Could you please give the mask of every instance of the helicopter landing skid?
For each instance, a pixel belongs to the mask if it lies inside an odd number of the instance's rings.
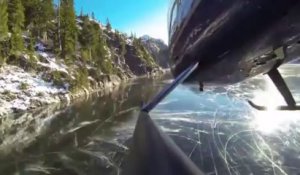
[[[268,75],[280,93],[284,98],[284,99],[287,104],[287,106],[279,106],[276,108],[277,110],[286,111],[291,111],[300,110],[300,106],[297,106],[293,96],[290,90],[286,84],[283,78],[277,68],[273,68],[268,74]],[[248,101],[249,105],[256,109],[261,111],[265,111],[269,109],[265,106],[256,105],[256,104],[249,100]]]

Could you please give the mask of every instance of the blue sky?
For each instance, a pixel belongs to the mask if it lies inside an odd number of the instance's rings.
[[[147,34],[155,38],[159,38],[163,40],[167,43],[168,38],[167,29],[167,16],[168,6],[169,0],[75,0],[76,13],[77,11],[78,15],[82,9],[84,13],[89,13],[94,12],[96,18],[101,21],[105,23],[108,17],[113,27],[123,32],[130,34],[131,32],[136,34],[137,36],[141,36]]]

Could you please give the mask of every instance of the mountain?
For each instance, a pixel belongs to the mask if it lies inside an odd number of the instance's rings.
[[[86,16],[79,16],[73,20],[77,36],[73,35],[72,31],[65,31],[61,32],[58,23],[56,20],[51,20],[49,27],[44,30],[44,35],[33,37],[32,24],[28,25],[17,40],[23,43],[26,48],[17,50],[9,51],[2,55],[4,59],[0,63],[0,84],[2,88],[0,90],[0,117],[13,112],[19,112],[27,110],[34,109],[46,104],[72,99],[96,90],[105,89],[110,89],[131,78],[143,76],[156,76],[163,73],[162,68],[167,68],[167,45],[160,40],[149,37],[138,38],[134,36],[129,36],[97,21]],[[59,46],[59,42],[60,32],[64,34],[66,33],[64,42],[68,41],[62,50]]]
[[[126,34],[118,31],[114,29],[109,29],[104,25],[100,22],[89,18],[89,22],[92,25],[97,25],[100,27],[103,39],[106,45],[109,57],[110,57],[109,61],[111,61],[113,66],[118,70],[120,77],[125,75],[129,78],[135,76],[141,76],[156,73],[154,72],[160,71],[161,68],[158,63],[156,58],[149,53],[152,52],[143,45],[142,40],[133,36],[129,36]],[[83,16],[77,18],[77,24],[78,28],[83,28],[82,20],[87,17]]]
[[[144,46],[145,47],[146,47],[149,52],[155,60],[155,62],[163,68],[168,68],[169,66],[168,58],[169,56],[168,50],[168,46],[165,44],[163,40],[159,39],[152,38],[152,37],[148,35],[143,35],[145,36],[140,37]]]

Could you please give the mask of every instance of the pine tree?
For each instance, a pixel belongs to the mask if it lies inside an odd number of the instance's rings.
[[[126,42],[123,35],[118,31],[116,29],[115,34],[116,38],[119,43],[120,43],[119,47],[120,51],[120,54],[123,58],[125,56],[127,52],[126,47]]]
[[[145,47],[144,47],[142,43],[141,38],[136,38],[136,36],[133,40],[133,45],[137,51],[138,54],[141,60],[149,66],[154,67],[152,66],[156,66],[153,58],[149,53]]]
[[[83,9],[81,6],[80,17],[83,17],[84,16]]]
[[[86,16],[81,19],[83,20],[82,29],[79,35],[79,41],[82,47],[81,50],[82,56],[85,61],[87,56],[89,60],[94,62],[96,67],[100,70],[105,73],[111,73],[113,70],[113,65],[111,64],[111,60],[109,56],[108,49],[106,42],[103,36],[103,32],[100,28],[99,24],[93,21],[89,20],[88,16]]]
[[[47,40],[47,33],[49,29],[49,28],[53,26],[52,20],[55,18],[55,14],[53,2],[52,0],[43,0],[41,4],[41,10],[40,17],[37,26],[39,26],[40,33],[42,34],[44,40]]]
[[[0,0],[0,34],[0,64],[1,66],[4,61],[4,57],[7,56],[8,50],[7,44],[8,36],[8,28],[7,24],[8,20],[7,7],[7,0]]]
[[[110,22],[108,18],[107,17],[106,26],[107,30],[111,31],[112,29],[111,23]]]
[[[83,26],[83,30],[81,34],[85,34],[84,35],[79,37],[83,37],[85,36],[85,40],[83,46],[89,48],[91,52],[91,56],[92,60],[97,68],[103,72],[109,74],[114,72],[114,68],[111,59],[108,46],[107,45],[105,38],[104,40],[103,32],[100,27],[98,23],[91,21],[87,20],[89,21],[88,27]],[[82,38],[80,39],[81,43],[83,38]]]
[[[76,47],[77,36],[76,17],[74,8],[74,4],[73,0],[61,0],[60,11],[60,19],[61,23],[60,27],[61,35],[62,53],[61,53],[63,58],[65,58],[72,55],[75,51]]]
[[[24,43],[22,36],[22,30],[24,26],[24,9],[21,0],[10,0],[8,4],[8,28],[12,35],[11,34],[11,39],[10,43],[11,47],[11,51],[22,51],[24,48]]]
[[[33,37],[38,38],[42,38],[47,39],[47,32],[50,27],[53,27],[50,25],[54,25],[50,22],[55,18],[55,13],[53,4],[52,0],[23,0],[23,4],[25,9],[25,28],[29,29],[31,32]]]
[[[61,2],[60,0],[57,1],[58,7],[55,18],[57,22],[53,25],[52,30],[53,46],[54,51],[57,55],[61,54],[62,50],[61,35],[61,18],[60,20],[61,14],[60,6]]]
[[[24,9],[24,14],[25,18],[24,27],[26,28],[30,26],[28,25],[32,25],[34,21],[35,21],[38,16],[38,11],[41,11],[39,5],[40,0],[22,0],[22,2]]]
[[[8,28],[7,24],[8,20],[7,7],[7,0],[0,0],[0,22],[1,20],[0,25],[0,41],[4,40],[7,37],[8,33]]]
[[[93,20],[95,20],[95,15],[93,11],[91,15]]]
[[[90,59],[91,61],[92,55],[92,48],[98,36],[95,32],[91,23],[89,20],[88,16],[83,16],[82,19],[83,23],[82,24],[82,29],[80,33],[79,34],[78,39],[82,47],[82,52],[84,53],[88,52],[88,59]],[[83,57],[85,57],[84,55]]]

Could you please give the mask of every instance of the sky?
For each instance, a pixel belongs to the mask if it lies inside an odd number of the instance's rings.
[[[141,36],[146,34],[152,37],[160,39],[168,43],[167,20],[167,14],[168,10],[169,0],[75,0],[75,6],[77,14],[80,14],[81,10],[86,14],[94,12],[95,18],[99,20],[103,23],[106,23],[107,18],[108,18],[113,28],[118,30],[129,34],[133,33],[137,35],[137,36]]]

